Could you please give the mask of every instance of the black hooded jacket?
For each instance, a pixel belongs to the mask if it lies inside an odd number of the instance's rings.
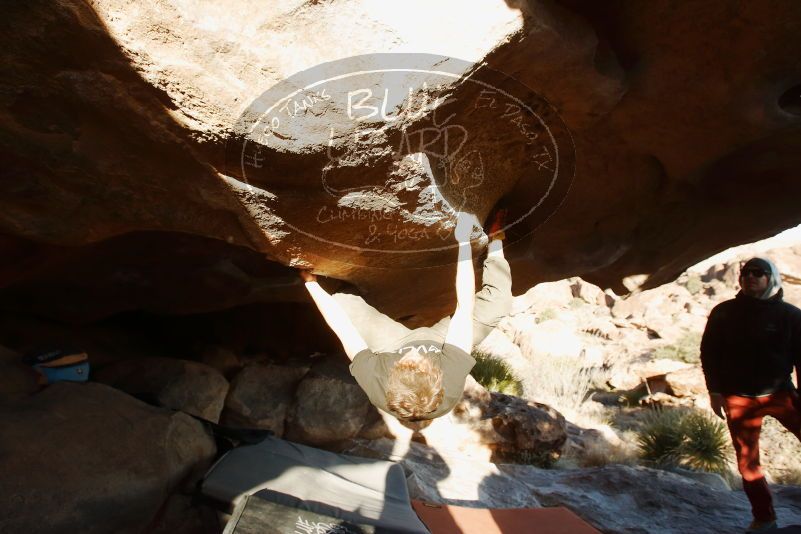
[[[767,300],[747,296],[741,292],[733,299],[720,303],[711,312],[701,341],[701,360],[709,392],[727,395],[759,396],[793,388],[791,378],[793,367],[801,368],[801,309],[782,301],[783,289]]]

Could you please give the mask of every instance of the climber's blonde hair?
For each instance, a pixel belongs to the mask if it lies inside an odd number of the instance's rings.
[[[444,395],[442,387],[442,371],[437,362],[427,354],[421,354],[417,348],[415,353],[422,357],[407,361],[397,361],[388,375],[386,397],[388,410],[401,420],[420,420],[434,412],[441,403]]]

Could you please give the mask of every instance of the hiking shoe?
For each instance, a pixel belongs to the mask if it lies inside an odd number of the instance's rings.
[[[491,224],[486,234],[492,239],[502,240],[506,238],[505,234],[503,230],[506,224],[506,219],[508,215],[508,210],[505,208],[500,208],[493,215]]]
[[[754,519],[751,523],[747,528],[745,532],[748,533],[766,532],[776,528],[777,524],[775,519],[766,521],[762,521]]]

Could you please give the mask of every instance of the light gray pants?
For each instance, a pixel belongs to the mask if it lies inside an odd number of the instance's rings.
[[[392,351],[410,341],[428,340],[443,343],[450,323],[450,316],[446,316],[431,327],[423,327],[412,330],[388,317],[367,303],[359,296],[341,293],[332,295],[344,310],[370,349],[376,352]],[[477,345],[487,336],[503,317],[509,314],[512,305],[511,280],[510,266],[504,258],[488,256],[483,263],[482,280],[482,287],[475,296],[473,319],[473,346]]]

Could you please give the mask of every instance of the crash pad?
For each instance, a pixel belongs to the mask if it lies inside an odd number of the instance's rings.
[[[371,525],[379,532],[396,532],[408,534],[427,534],[427,530],[412,510],[404,470],[398,463],[338,454],[268,436],[260,443],[237,447],[224,455],[207,473],[201,485],[201,494],[224,511],[232,511],[246,496],[254,496],[266,501],[298,510],[303,510],[338,520],[338,526],[345,522],[355,525]],[[261,521],[269,523],[270,514],[277,514],[280,507],[269,506],[253,499],[238,527],[244,533],[247,526]]]
[[[499,509],[475,508],[431,504],[414,500],[412,506],[419,517],[433,534],[600,534],[600,532],[569,510],[563,507]]]

